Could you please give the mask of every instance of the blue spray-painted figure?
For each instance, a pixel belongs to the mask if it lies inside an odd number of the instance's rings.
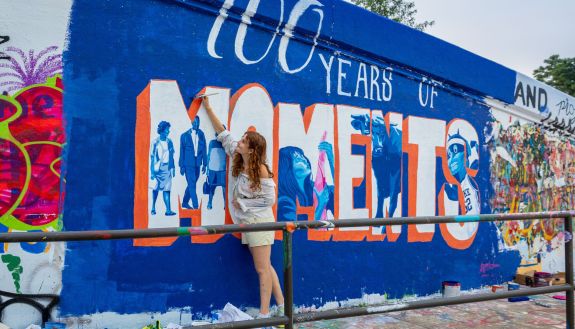
[[[163,191],[163,198],[166,208],[165,216],[172,216],[177,214],[171,210],[170,195],[172,179],[175,175],[174,152],[173,142],[168,137],[170,130],[170,122],[162,121],[158,124],[157,131],[159,137],[154,140],[152,144],[151,159],[151,178],[156,181],[153,190],[153,199],[151,213],[153,215],[157,214],[155,208],[158,195],[160,190]]]
[[[315,210],[315,218],[320,219],[324,209],[334,212],[334,185],[327,185],[320,193],[314,187],[314,182],[312,175],[311,163],[300,148],[292,146],[288,146],[279,149],[278,188],[278,206],[277,211],[278,217],[278,221],[284,221],[297,220],[297,202],[300,206],[307,207],[314,205],[314,195],[317,199],[317,204]],[[332,174],[334,170],[333,149],[330,143],[324,141],[319,144],[318,150],[326,152],[327,157]]]
[[[222,188],[222,192],[223,200],[225,200],[226,165],[226,154],[222,144],[216,139],[210,141],[208,148],[207,163],[207,180],[209,197],[207,209],[212,209],[212,203],[216,188],[219,186]],[[224,210],[225,208],[225,201],[224,203]]]
[[[204,132],[199,128],[200,120],[197,115],[192,123],[192,128],[183,133],[180,137],[180,153],[179,160],[180,174],[185,176],[187,184],[182,203],[182,207],[189,209],[198,209],[198,200],[196,190],[196,186],[199,176],[201,167],[202,173],[206,172],[207,161],[206,150],[206,142]],[[190,197],[192,201],[192,206],[189,205]]]
[[[480,214],[479,190],[475,181],[471,178],[467,172],[466,165],[472,153],[472,148],[466,139],[458,132],[455,134],[448,136],[447,147],[447,159],[449,171],[459,183],[464,198],[465,214]],[[446,184],[445,189],[445,195],[450,201],[454,202],[458,200],[458,190],[456,184]],[[476,167],[477,163],[473,161],[470,167]]]

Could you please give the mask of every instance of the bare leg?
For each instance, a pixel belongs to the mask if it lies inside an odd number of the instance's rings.
[[[166,208],[166,212],[171,212],[170,197],[170,192],[168,191],[164,191],[163,194],[163,200]]]
[[[163,194],[163,198],[166,208],[166,213],[164,213],[168,216],[171,216],[176,215],[174,214],[176,213],[172,212],[170,202],[170,191],[164,191]]]
[[[265,245],[267,246],[249,247],[253,258],[255,269],[258,275],[259,280],[260,298],[260,314],[269,314],[269,308],[272,291],[273,279],[272,281],[271,262],[271,245]]]
[[[272,274],[272,292],[277,305],[283,305],[284,303],[284,298],[281,286],[279,282],[279,279],[277,274],[273,266],[270,266]]]
[[[153,190],[153,199],[152,208],[151,212],[153,216],[154,215],[156,214],[155,205],[156,207],[156,202],[159,192],[159,190]]]
[[[222,195],[224,202],[223,201],[224,205],[224,209],[225,209],[226,199],[226,193],[225,188],[226,187],[222,186]]]
[[[212,209],[212,203],[216,187],[216,185],[209,185],[209,198],[208,202],[207,209]]]

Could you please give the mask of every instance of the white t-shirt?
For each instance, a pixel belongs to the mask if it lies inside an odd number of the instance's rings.
[[[274,218],[272,207],[275,202],[276,197],[275,192],[275,181],[271,178],[261,178],[261,189],[255,191],[251,189],[251,183],[248,175],[242,173],[237,177],[230,176],[230,185],[233,199],[237,200],[238,204],[240,205],[240,209],[230,205],[230,213],[235,223],[247,222],[248,219],[252,223],[254,219],[269,219]],[[227,154],[232,157],[237,147],[237,141],[234,141],[229,131],[225,130],[217,136],[217,140],[221,142]]]
[[[194,156],[197,156],[198,154],[198,135],[196,130],[192,129],[191,132],[191,136],[194,148]]]

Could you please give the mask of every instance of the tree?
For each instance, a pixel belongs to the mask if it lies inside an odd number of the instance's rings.
[[[409,26],[418,30],[423,31],[427,28],[433,25],[436,21],[426,21],[416,24],[415,15],[417,11],[413,2],[404,0],[350,0],[355,4],[368,10],[398,22]]]
[[[545,65],[541,66],[534,70],[533,74],[535,78],[568,94],[575,97],[575,58],[560,58],[559,55],[553,55],[544,61]]]

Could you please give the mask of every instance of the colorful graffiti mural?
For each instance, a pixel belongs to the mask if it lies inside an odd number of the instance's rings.
[[[20,230],[35,228],[52,227],[57,228],[58,209],[60,196],[60,166],[61,154],[65,139],[62,123],[62,86],[60,77],[54,77],[44,84],[34,84],[20,90],[12,96],[0,96],[0,105],[4,119],[1,123],[3,146],[1,150],[3,157],[2,169],[0,173],[2,177],[0,222],[9,227]]]
[[[15,230],[59,229],[62,224],[58,222],[60,199],[63,195],[60,185],[60,164],[62,149],[65,143],[65,137],[62,118],[62,84],[59,76],[53,76],[44,83],[28,85],[11,95],[7,94],[0,96],[0,110],[2,121],[0,121],[0,133],[2,161],[0,165],[0,224]],[[16,83],[25,83],[24,80]]]
[[[493,136],[490,145],[493,154],[491,168],[492,182],[495,194],[492,200],[492,208],[494,212],[514,213],[573,209],[575,202],[572,191],[575,183],[575,149],[572,138],[544,130],[540,125],[515,123],[505,128],[500,122],[493,122]],[[559,219],[549,220],[515,221],[497,223],[502,235],[502,239],[506,246],[526,245],[521,248],[524,265],[536,265],[541,263],[543,254],[561,247],[563,239],[563,221]]]
[[[60,177],[60,165],[62,150],[65,143],[62,116],[62,84],[59,76],[49,77],[45,83],[27,85],[26,83],[37,81],[24,79],[17,81],[19,89],[8,88],[16,92],[11,95],[7,93],[0,95],[0,152],[2,156],[0,162],[0,232],[31,231],[43,230],[48,231],[60,230],[62,226],[60,218],[60,204],[63,194]],[[44,264],[46,258],[63,257],[63,250],[58,247],[58,253],[54,255],[53,244],[43,243],[21,243],[19,247],[4,244],[0,250],[1,258],[8,272],[0,274],[12,277],[13,287],[2,286],[7,292],[0,291],[0,295],[10,298],[5,302],[35,305],[40,305],[39,311],[46,317],[49,313],[39,304],[33,304],[35,294],[29,294],[18,296],[12,295],[8,291],[14,291],[19,294],[23,292],[38,292],[46,290],[29,290],[30,284],[36,284],[49,278],[38,278],[35,273],[42,273],[41,267],[36,266],[39,261],[43,267],[54,265],[54,269],[44,273],[60,277],[62,261],[49,260]],[[48,284],[48,292],[58,292],[49,287],[53,284]],[[56,279],[56,287],[61,285],[60,280]]]
[[[28,2],[19,4],[0,4],[0,98],[0,233],[26,231],[56,231],[62,229],[61,210],[64,194],[64,181],[61,177],[63,150],[66,144],[63,116],[62,50],[65,37],[62,26],[67,24],[65,18],[69,13],[66,2],[44,8],[45,4]],[[14,327],[24,327],[33,322],[47,321],[59,300],[58,295],[62,286],[61,273],[63,267],[65,248],[62,243],[0,243],[0,293],[2,297],[0,321]],[[42,13],[31,17],[25,14],[37,11]],[[41,29],[37,24],[45,24]]]

